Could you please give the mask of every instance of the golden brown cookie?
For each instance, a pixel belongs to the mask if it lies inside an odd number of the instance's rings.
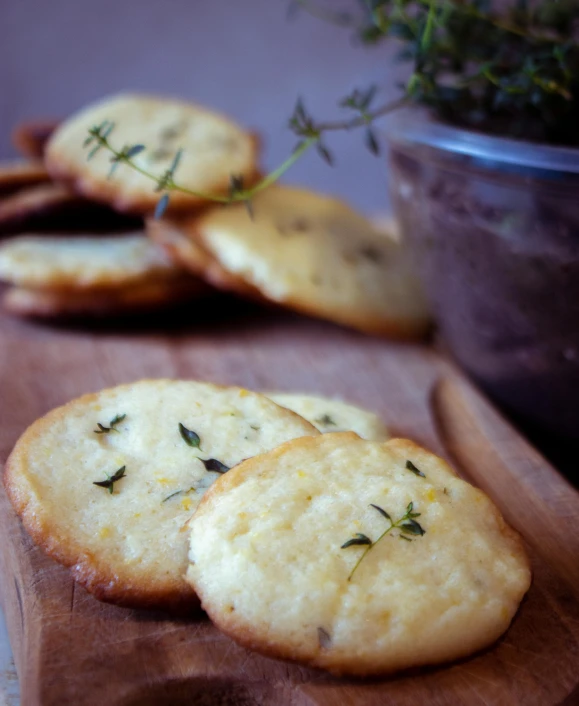
[[[179,150],[183,153],[174,178],[182,186],[197,192],[224,195],[228,193],[231,176],[242,177],[247,186],[257,179],[259,146],[256,137],[224,116],[192,103],[142,94],[120,94],[100,101],[85,108],[61,124],[49,140],[46,152],[46,164],[53,177],[71,184],[76,191],[89,198],[108,203],[118,210],[145,214],[153,212],[160,197],[155,190],[155,181],[122,164],[110,178],[111,154],[102,148],[90,161],[87,157],[94,144],[84,147],[90,129],[107,121],[115,125],[107,139],[118,151],[127,145],[142,144],[147,148],[132,158],[139,167],[160,177],[170,168]],[[170,210],[188,209],[207,200],[177,192],[171,192]]]
[[[205,248],[193,238],[188,235],[188,230],[195,224],[189,217],[178,218],[146,219],[146,232],[152,240],[162,246],[172,259],[181,266],[196,275],[201,277],[215,288],[234,293],[246,298],[263,303],[267,302],[258,289],[249,284],[240,277],[235,276],[223,268],[215,258],[211,256]]]
[[[43,158],[47,141],[57,127],[60,121],[52,119],[47,119],[43,120],[38,120],[26,121],[18,124],[13,130],[11,134],[11,141],[15,148],[24,156],[32,159],[39,160]]]
[[[310,394],[279,392],[263,392],[273,401],[295,412],[310,422],[320,431],[324,433],[347,431],[353,431],[362,438],[375,441],[384,441],[390,438],[387,427],[379,416],[367,410],[340,400]]]
[[[222,268],[234,278],[240,278],[271,301],[366,332],[401,338],[420,337],[430,328],[430,315],[420,284],[408,264],[406,255],[401,246],[375,228],[368,220],[339,200],[300,188],[272,185],[253,199],[253,218],[242,204],[214,208],[190,219],[186,232],[206,249]]]
[[[191,531],[190,562],[187,576],[215,625],[239,643],[267,655],[327,669],[337,674],[374,675],[462,658],[493,643],[507,629],[531,581],[530,567],[520,536],[505,523],[498,509],[484,493],[461,480],[443,460],[409,441],[398,439],[383,443],[362,440],[351,432],[292,440],[270,452],[244,462],[219,479],[206,494],[189,524]]]
[[[82,204],[82,200],[63,184],[45,183],[34,186],[30,186],[0,200],[0,232],[11,231],[17,228],[24,228],[32,222],[37,224],[41,221],[49,222],[53,217]]]
[[[8,313],[20,316],[51,319],[67,318],[115,318],[133,314],[155,312],[207,294],[211,291],[201,280],[187,275],[175,278],[148,282],[142,282],[132,285],[113,288],[86,290],[58,290],[11,287],[2,296],[3,307]]]
[[[190,381],[147,380],[86,395],[48,413],[22,434],[7,462],[4,481],[10,499],[34,541],[59,562],[70,568],[74,578],[99,599],[127,606],[186,611],[199,606],[193,591],[186,580],[188,534],[184,526],[210,484],[236,463],[297,436],[320,433],[306,421],[262,396],[243,389]]]
[[[6,194],[27,187],[48,182],[50,178],[44,166],[41,161],[20,160],[0,161],[0,194]]]
[[[206,294],[211,290],[207,284],[173,263],[161,247],[153,243],[141,231],[112,237],[100,236],[22,236],[14,238],[0,245],[0,278],[14,286],[4,294],[3,303],[6,310],[17,315],[48,318],[97,316],[102,317],[115,317],[138,312],[152,311]]]
[[[162,248],[149,240],[141,230],[112,237],[93,235],[56,236],[50,235],[22,235],[0,243],[0,280],[29,289],[75,290],[117,288],[139,283],[170,279],[185,271],[173,263]]]

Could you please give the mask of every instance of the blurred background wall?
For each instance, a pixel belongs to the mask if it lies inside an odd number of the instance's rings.
[[[370,48],[354,46],[347,30],[335,27],[302,13],[288,21],[286,0],[0,0],[0,158],[14,155],[8,138],[11,127],[20,119],[64,116],[85,104],[108,93],[129,89],[166,93],[189,98],[223,110],[264,135],[266,168],[282,162],[297,141],[285,126],[299,95],[309,109],[318,119],[342,116],[343,110],[336,107],[339,99],[355,88],[378,84],[383,98],[397,95],[390,51],[384,47]],[[363,146],[362,132],[334,135],[327,140],[337,159],[333,169],[313,154],[305,157],[289,174],[286,181],[299,183],[340,195],[370,213],[387,209],[385,159],[372,157]],[[355,1],[326,0],[330,6],[355,7]]]

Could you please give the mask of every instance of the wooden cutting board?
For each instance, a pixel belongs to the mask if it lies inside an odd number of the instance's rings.
[[[158,614],[126,610],[99,603],[71,581],[66,570],[43,555],[24,534],[4,495],[0,494],[0,523],[2,528],[0,589],[21,686],[22,706],[148,706],[152,704],[226,706],[394,706],[546,706],[579,704],[579,494],[548,466],[435,351],[426,347],[389,343],[302,318],[260,311],[224,301],[182,309],[173,316],[149,321],[147,329],[130,328],[79,330],[59,329],[0,318],[0,461],[4,461],[20,433],[39,415],[81,393],[145,377],[192,377],[262,389],[300,390],[340,396],[378,411],[396,434],[408,436],[458,462],[461,472],[487,491],[528,541],[534,568],[534,583],[507,635],[492,648],[460,663],[380,680],[347,680],[254,655],[220,634],[207,620],[177,621]]]

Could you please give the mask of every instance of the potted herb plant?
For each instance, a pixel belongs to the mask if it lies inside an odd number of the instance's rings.
[[[566,435],[579,436],[579,278],[579,2],[572,0],[354,0],[352,12],[336,11],[331,4],[308,0],[294,0],[292,5],[352,30],[364,44],[398,40],[412,71],[399,100],[378,106],[376,89],[356,90],[340,102],[353,117],[328,123],[314,119],[299,101],[288,125],[299,136],[295,152],[278,168],[250,190],[233,175],[229,195],[215,200],[250,202],[252,195],[277,179],[308,149],[315,148],[328,163],[333,159],[327,141],[331,131],[361,127],[367,147],[378,154],[380,144],[374,122],[388,113],[395,113],[388,127],[393,202],[404,238],[413,252],[443,337],[453,355],[490,393],[516,411]],[[115,150],[109,141],[111,125],[103,124],[92,129],[88,142],[111,151],[113,164],[131,163],[141,145]],[[172,168],[162,175],[151,175],[161,193],[158,213],[166,207],[172,190],[181,190]]]

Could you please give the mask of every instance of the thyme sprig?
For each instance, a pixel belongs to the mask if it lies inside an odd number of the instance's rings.
[[[110,162],[115,170],[122,163],[156,183],[155,191],[163,193],[155,210],[155,217],[160,218],[170,204],[170,192],[179,192],[202,200],[225,204],[240,202],[245,203],[251,215],[251,201],[256,195],[276,182],[299,160],[302,155],[315,145],[319,154],[329,163],[333,164],[333,155],[322,140],[323,135],[328,132],[353,129],[362,126],[368,126],[378,118],[396,110],[408,101],[404,98],[369,111],[369,104],[363,107],[347,106],[355,109],[360,113],[357,117],[340,121],[317,122],[306,112],[303,102],[299,99],[288,125],[300,139],[290,156],[280,165],[251,187],[246,187],[239,175],[231,175],[229,192],[225,195],[192,190],[175,180],[175,172],[181,159],[182,151],[178,151],[173,163],[169,169],[158,175],[146,169],[133,159],[147,148],[143,145],[125,146],[118,150],[109,139],[115,127],[113,122],[106,120],[100,124],[90,128],[83,146],[92,148],[86,158],[91,159],[101,148],[111,154]],[[373,152],[378,153],[377,141],[374,135],[370,138],[367,132],[367,144]]]
[[[109,426],[107,427],[98,422],[97,424],[98,429],[92,430],[97,434],[107,434],[113,432],[120,433],[116,426],[122,422],[126,418],[127,414],[118,414],[109,422]]]
[[[412,541],[410,535],[415,537],[424,535],[425,531],[421,525],[415,520],[421,513],[414,512],[414,503],[410,502],[406,508],[405,512],[398,520],[393,521],[389,513],[379,506],[374,504],[369,505],[373,508],[385,519],[389,522],[389,525],[383,533],[373,542],[367,535],[360,533],[356,533],[355,536],[341,545],[341,549],[345,549],[353,546],[364,546],[366,547],[354,566],[348,577],[350,582],[355,572],[363,560],[372,548],[395,529],[399,529],[400,533],[398,537],[407,541]]]
[[[500,4],[498,11],[491,0],[360,0],[359,12],[336,11],[316,0],[291,0],[291,7],[304,9],[316,16],[353,30],[357,38],[368,45],[397,38],[403,45],[399,57],[412,63],[413,67],[401,98],[374,108],[376,87],[354,91],[338,104],[343,108],[355,112],[354,117],[345,120],[321,121],[313,119],[299,99],[288,124],[299,139],[293,153],[278,167],[254,185],[246,186],[239,175],[231,174],[229,193],[207,193],[190,189],[174,178],[182,153],[176,152],[173,164],[159,175],[143,167],[139,157],[147,146],[141,144],[114,146],[110,140],[115,124],[108,120],[90,129],[85,143],[90,160],[100,149],[110,153],[112,174],[123,163],[152,181],[161,195],[154,213],[160,217],[169,205],[171,192],[179,192],[199,199],[225,204],[243,202],[252,216],[251,199],[287,172],[302,155],[314,147],[324,160],[332,164],[335,158],[325,142],[329,132],[364,128],[364,143],[371,152],[379,154],[380,145],[372,126],[377,119],[408,104],[426,105],[443,121],[492,133],[558,144],[579,145],[579,42],[577,28],[579,12],[576,0],[514,0]]]
[[[112,475],[107,474],[107,479],[103,481],[93,482],[94,485],[107,489],[110,494],[113,494],[114,490],[114,484],[126,476],[126,466],[122,466]]]
[[[292,0],[296,5],[313,15],[351,29],[355,38],[369,45],[394,39],[403,43],[399,58],[413,63],[413,70],[405,88],[406,95],[415,103],[427,106],[443,121],[496,134],[558,144],[579,145],[576,126],[579,121],[579,6],[576,0],[506,0],[500,3],[492,0],[362,0],[358,12],[337,14],[318,0]]]
[[[202,200],[228,204],[239,202],[248,203],[258,193],[277,181],[310,147],[317,140],[312,138],[302,141],[293,153],[277,168],[252,187],[246,188],[238,175],[230,175],[230,188],[228,194],[207,193],[186,187],[176,182],[174,177],[183,153],[182,149],[177,152],[171,166],[160,175],[147,170],[135,161],[135,157],[147,148],[140,144],[117,149],[111,142],[109,138],[115,126],[113,122],[106,120],[100,124],[90,127],[87,138],[84,143],[84,147],[92,147],[86,158],[92,159],[99,150],[103,149],[109,153],[113,171],[109,172],[110,177],[119,164],[126,165],[156,183],[155,191],[163,192],[155,211],[155,217],[160,218],[168,206],[171,192],[179,192]]]

